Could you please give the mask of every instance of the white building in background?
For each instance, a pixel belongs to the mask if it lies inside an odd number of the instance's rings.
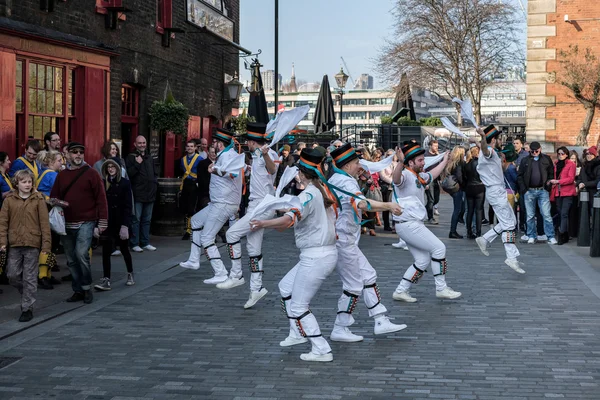
[[[369,90],[373,89],[374,85],[374,79],[371,75],[367,74],[361,74],[355,83],[354,90]]]
[[[273,70],[265,70],[261,72],[261,76],[263,83],[264,90],[267,92],[274,92],[277,82],[276,84],[275,75],[275,71]],[[282,80],[282,75],[278,73],[278,85],[281,86]]]
[[[351,90],[344,93],[343,100],[343,124],[344,128],[354,127],[358,130],[372,128],[381,123],[381,116],[390,116],[395,97],[395,92],[387,90]],[[309,104],[310,108],[309,113],[299,125],[299,129],[304,129],[310,132],[314,132],[313,118],[319,94],[319,87],[310,84],[313,91],[293,93],[279,93],[279,104],[289,109]],[[429,91],[414,91],[413,96],[413,102],[417,119],[430,117],[429,108],[449,105],[449,101],[441,100]],[[339,95],[336,89],[332,89],[331,93],[334,104],[334,111],[336,115],[336,132],[339,128],[340,120],[340,108]],[[269,114],[273,117],[274,113],[274,93],[265,92]],[[248,102],[249,94],[245,92],[240,96],[240,111],[248,108]]]

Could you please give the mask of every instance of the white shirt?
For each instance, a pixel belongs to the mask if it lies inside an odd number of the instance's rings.
[[[232,205],[239,205],[241,200],[243,181],[242,183],[243,174],[241,170],[235,177],[233,174],[228,174],[221,176],[214,174],[211,175],[209,190],[210,198],[211,202],[216,203],[222,203]],[[236,157],[239,154],[233,149],[231,149],[226,152],[220,154],[219,157],[226,161],[230,158]]]
[[[296,220],[294,228],[296,246],[300,249],[305,249],[318,247],[335,245],[336,241],[335,226],[335,211],[331,208],[325,209],[322,195],[319,189],[311,183],[307,187],[298,197],[303,205],[299,211],[300,221]],[[293,217],[292,211],[285,214]]]
[[[198,152],[199,156],[203,159],[207,159],[208,157],[208,155],[206,151],[200,151],[202,152]]]
[[[504,177],[501,160],[495,150],[489,147],[491,154],[489,158],[484,156],[482,151],[478,160],[477,171],[479,173],[481,181],[486,187],[497,186],[505,187],[504,182]]]
[[[358,209],[358,224],[355,219],[356,215],[354,211],[353,203],[358,207],[359,200],[340,192],[336,191],[341,203],[342,207],[335,224],[337,232],[346,234],[355,237],[357,244],[360,237],[360,232],[362,216],[362,212]],[[366,200],[360,189],[359,185],[356,179],[350,176],[339,173],[335,173],[329,180],[331,184],[347,192],[355,194],[362,200]]]
[[[261,200],[268,194],[274,195],[275,191],[274,186],[275,178],[275,174],[270,174],[267,169],[265,160],[260,150],[254,152],[252,155],[252,165],[250,179],[250,191],[249,200]],[[269,156],[274,163],[278,156],[274,150],[270,149],[268,153]]]
[[[427,213],[423,213],[426,204],[424,195],[425,189],[425,185],[427,185],[431,182],[432,178],[430,173],[421,172],[419,175],[426,183],[424,185],[420,183],[416,175],[405,168],[402,172],[402,179],[399,185],[393,184],[394,196],[394,200],[404,198],[415,198],[419,201],[410,201],[400,202],[400,205],[403,209],[403,214],[399,216],[393,215],[393,220],[399,222],[404,222],[410,220],[423,220]]]

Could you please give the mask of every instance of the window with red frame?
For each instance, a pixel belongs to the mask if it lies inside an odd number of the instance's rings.
[[[129,85],[123,84],[121,92],[122,118],[126,117],[133,118],[137,119],[138,115],[139,92],[136,88]]]
[[[156,0],[156,5],[157,9],[156,14],[156,31],[162,34],[166,28],[172,28],[172,0]]]

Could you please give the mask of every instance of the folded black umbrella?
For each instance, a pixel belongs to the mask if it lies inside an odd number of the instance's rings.
[[[315,133],[320,133],[330,131],[336,124],[333,102],[329,83],[327,75],[324,75],[321,85],[314,116],[313,118],[313,122],[315,126]]]
[[[250,93],[248,109],[248,116],[254,117],[256,122],[267,124],[270,120],[268,112],[266,100],[261,75],[259,70],[258,72],[258,76],[260,91],[256,93]]]

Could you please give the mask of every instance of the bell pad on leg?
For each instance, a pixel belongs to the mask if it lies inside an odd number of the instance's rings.
[[[512,244],[516,243],[517,234],[515,230],[512,230],[508,231],[503,231],[502,234],[502,239],[503,243],[512,243]]]
[[[410,282],[414,284],[418,283],[419,279],[424,275],[425,270],[421,270],[416,267],[415,264],[412,264],[405,273],[402,279]]]
[[[241,245],[240,241],[237,241],[237,242],[229,244],[228,242],[227,247],[227,248],[230,259],[235,260],[241,259]]]
[[[340,297],[338,301],[338,314],[343,313],[352,314],[355,309],[356,305],[358,301],[359,295],[356,295],[345,290],[343,290],[343,294]]]
[[[432,258],[432,271],[434,275],[434,276],[445,275],[447,271],[447,262],[445,258],[443,259],[438,259]]]
[[[321,337],[322,336],[316,319],[310,310],[308,310],[298,317],[289,317],[295,320],[295,325],[299,333],[302,337],[311,338]]]

